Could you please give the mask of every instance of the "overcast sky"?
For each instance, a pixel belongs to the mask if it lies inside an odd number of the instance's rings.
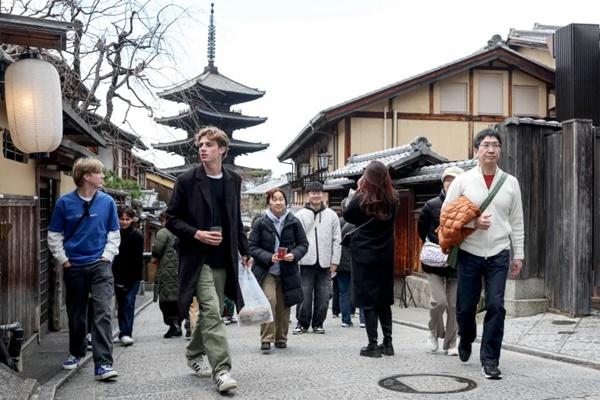
[[[216,42],[216,65],[221,73],[245,85],[267,91],[262,99],[233,106],[248,115],[268,117],[267,123],[236,131],[233,136],[242,140],[270,143],[270,147],[264,151],[235,159],[237,164],[252,167],[271,168],[277,174],[289,171],[291,166],[278,163],[277,156],[283,149],[320,110],[463,57],[483,47],[493,34],[500,34],[505,39],[510,28],[531,29],[535,22],[556,25],[565,25],[572,22],[600,23],[600,3],[571,1],[506,1],[498,2],[462,1],[336,0],[327,1],[308,0],[298,1],[274,0],[215,0]],[[177,0],[176,4],[188,8],[191,17],[180,22],[173,33],[177,65],[165,65],[160,84],[169,85],[200,74],[207,63],[206,48],[210,1]],[[136,131],[149,143],[185,137],[184,131],[171,130],[142,119],[136,119]],[[157,151],[141,153],[162,168],[181,163],[177,157],[166,157]],[[177,112],[178,107],[156,103],[162,108],[157,114],[163,116]]]

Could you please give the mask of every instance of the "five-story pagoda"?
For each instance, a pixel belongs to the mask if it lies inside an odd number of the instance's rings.
[[[230,106],[258,99],[263,96],[265,92],[241,84],[219,73],[217,68],[214,64],[215,56],[215,41],[214,4],[211,4],[211,10],[208,40],[208,64],[201,75],[179,84],[158,94],[160,98],[175,102],[187,104],[187,109],[174,116],[155,118],[157,122],[168,126],[185,130],[188,134],[185,139],[168,142],[153,144],[154,148],[178,154],[184,157],[185,165],[164,169],[175,175],[182,172],[198,162],[198,153],[193,141],[194,135],[201,127],[211,125],[216,126],[226,132],[230,139],[230,148],[224,163],[233,164],[236,156],[266,149],[270,145],[261,143],[255,143],[234,139],[232,134],[235,130],[251,127],[265,122],[267,118],[247,116],[238,111],[232,110]]]

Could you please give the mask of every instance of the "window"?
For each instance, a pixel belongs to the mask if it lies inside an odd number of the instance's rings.
[[[480,73],[478,83],[479,83],[478,90],[478,114],[499,115],[503,115],[503,76],[499,73]]]
[[[4,158],[6,159],[15,161],[23,163],[28,163],[28,156],[24,153],[17,149],[14,145],[9,134],[8,130],[3,130],[3,147],[2,149]]]
[[[532,86],[514,85],[512,94],[513,98],[513,114],[521,116],[538,116],[538,86]]]
[[[445,83],[440,85],[440,94],[441,98],[440,111],[443,113],[456,113],[467,114],[467,83]]]

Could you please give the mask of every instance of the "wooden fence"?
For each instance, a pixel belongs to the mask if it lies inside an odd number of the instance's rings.
[[[39,331],[39,289],[40,285],[39,258],[39,228],[38,213],[39,203],[37,198],[27,196],[3,195],[0,199],[0,324],[19,321],[25,331],[26,339]]]
[[[503,140],[503,146],[500,167],[519,179],[522,194],[525,224],[525,263],[521,278],[543,278],[547,297],[551,308],[574,316],[590,314],[594,282],[593,268],[599,266],[598,231],[594,222],[600,222],[597,217],[600,210],[599,188],[593,183],[600,178],[600,154],[595,151],[600,148],[595,129],[589,120],[573,120],[564,122],[560,128],[547,124],[512,119],[498,127]],[[600,281],[597,273],[596,282]]]

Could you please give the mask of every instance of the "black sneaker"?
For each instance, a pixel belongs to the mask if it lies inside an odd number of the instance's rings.
[[[368,346],[361,348],[360,352],[360,356],[376,358],[381,358],[382,356],[381,350],[379,346],[375,343],[376,344],[369,344]]]
[[[392,342],[384,342],[378,346],[382,354],[388,356],[394,356],[395,354],[394,348]]]
[[[317,334],[325,334],[325,331],[323,327],[315,327],[314,329],[313,327],[313,332]]]
[[[493,365],[488,365],[484,364],[483,366],[482,364],[482,372],[483,376],[487,379],[494,380],[498,380],[502,378],[501,372],[497,366]]]
[[[469,343],[470,344],[465,343],[462,339],[459,343],[458,349],[459,357],[462,362],[467,362],[469,359],[471,354],[472,348],[471,344]]]
[[[307,328],[306,328],[300,324],[297,324],[296,328],[293,331],[293,335],[299,335],[307,332]]]
[[[262,342],[261,345],[261,351],[265,352],[269,352],[271,349],[271,344],[268,342]]]

